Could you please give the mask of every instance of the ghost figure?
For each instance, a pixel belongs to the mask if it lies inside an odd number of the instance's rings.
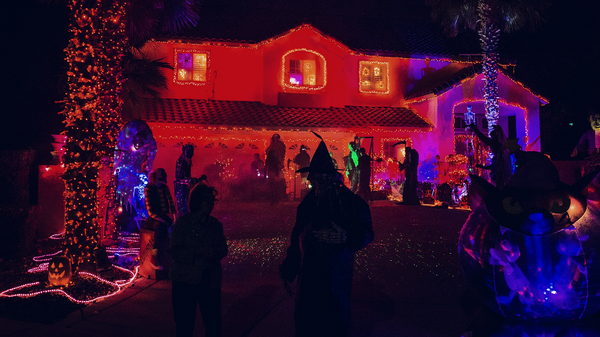
[[[459,239],[459,259],[467,285],[481,298],[489,308],[508,318],[534,322],[575,320],[587,316],[600,309],[600,264],[598,255],[600,243],[600,210],[594,193],[583,194],[582,190],[598,188],[595,184],[596,173],[588,174],[571,186],[560,181],[558,171],[547,157],[539,153],[521,152],[517,160],[517,170],[504,187],[498,188],[478,176],[471,176],[469,202],[473,210],[463,227]]]
[[[144,189],[148,181],[148,175],[152,170],[152,166],[157,150],[157,145],[150,128],[144,121],[138,120],[132,120],[124,126],[119,136],[115,152],[115,174],[117,183],[116,192],[116,197],[119,204],[137,217],[145,218],[148,216],[145,205]]]
[[[522,303],[533,304],[531,292],[529,288],[530,284],[526,277],[516,263],[515,263],[520,256],[520,251],[518,245],[513,245],[510,241],[505,239],[499,242],[496,248],[490,248],[490,265],[500,265],[504,266],[504,276],[506,283],[510,289],[510,292],[508,296],[498,296],[498,302],[505,304],[510,303],[517,293],[521,302]]]

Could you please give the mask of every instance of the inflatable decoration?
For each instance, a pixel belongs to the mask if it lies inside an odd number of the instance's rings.
[[[124,126],[120,133],[115,153],[115,172],[117,184],[116,194],[119,204],[137,217],[148,218],[145,202],[144,189],[148,182],[148,175],[152,170],[152,166],[157,150],[156,142],[153,137],[151,129],[144,121],[138,120],[132,120]]]
[[[550,160],[539,152],[521,152],[516,155],[518,169],[503,189],[498,189],[478,176],[471,176],[472,182],[469,194],[472,212],[461,230],[458,247],[461,267],[466,282],[492,310],[508,318],[536,322],[579,319],[600,309],[600,233],[599,229],[600,211],[596,200],[586,200],[582,192],[597,174],[587,175],[571,186],[560,182],[557,170]],[[590,186],[596,186],[597,179]]]

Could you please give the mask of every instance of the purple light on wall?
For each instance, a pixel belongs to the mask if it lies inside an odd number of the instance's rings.
[[[178,56],[178,68],[181,69],[190,70],[191,72],[192,66],[192,57],[191,53],[179,53]]]

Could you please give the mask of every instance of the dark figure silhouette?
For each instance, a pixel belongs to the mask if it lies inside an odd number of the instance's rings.
[[[399,169],[400,171],[404,170],[406,179],[403,191],[403,199],[402,204],[409,205],[420,205],[417,193],[418,181],[418,170],[419,156],[418,152],[410,147],[406,147],[405,152],[405,158],[404,163],[399,163]]]
[[[301,145],[300,148],[300,152],[295,156],[293,161],[298,167],[300,169],[307,167],[310,165],[310,156],[307,152],[307,149],[305,145]],[[301,173],[301,177],[305,178],[308,176],[308,172],[303,172],[305,173]]]
[[[173,311],[176,324],[176,336],[192,336],[196,317],[196,306],[200,307],[207,337],[221,337],[222,323],[221,311],[222,259],[229,253],[221,222],[210,215],[214,206],[216,190],[204,184],[197,184],[190,193],[189,204],[190,213],[178,218],[175,224],[172,237],[171,248],[174,261],[172,267],[172,299]]]
[[[257,177],[264,177],[265,171],[264,173],[265,167],[265,163],[260,159],[260,155],[259,153],[255,153],[253,162],[251,164],[252,177],[256,178]]]
[[[182,146],[182,153],[176,163],[176,179],[174,183],[176,200],[177,200],[177,205],[178,217],[188,213],[188,200],[190,189],[197,181],[191,177],[192,158],[194,154],[194,148],[192,144],[187,144]]]
[[[494,125],[489,137],[486,136],[473,124],[466,126],[471,129],[483,143],[489,146],[493,156],[491,164],[487,166],[477,165],[475,166],[484,169],[489,169],[491,179],[497,188],[502,188],[506,183],[512,174],[512,165],[509,151],[506,147],[507,139],[500,125]]]
[[[293,161],[298,167],[300,169],[308,167],[310,164],[310,156],[307,152],[307,147],[304,145],[300,145],[300,152],[295,156]],[[308,187],[307,180],[308,172],[303,172],[305,173],[300,173],[301,178],[301,182],[300,184],[302,192],[305,193]]]
[[[366,152],[365,148],[361,148],[360,153],[358,166],[359,176],[359,184],[357,194],[361,196],[364,200],[368,201],[372,201],[371,194],[370,180],[371,176],[371,163],[372,159]]]
[[[350,337],[350,330],[352,277],[354,265],[354,253],[369,244],[374,237],[369,206],[365,201],[342,184],[341,175],[334,168],[324,142],[321,142],[313,157],[310,166],[299,172],[309,172],[309,179],[313,187],[298,207],[296,222],[292,232],[290,245],[285,259],[280,267],[280,273],[288,290],[291,283],[297,278],[297,292],[294,317],[295,321],[296,337]]]
[[[169,240],[169,229],[172,224],[175,213],[175,206],[169,189],[167,185],[167,176],[166,172],[163,168],[159,168],[154,172],[150,174],[149,183],[145,189],[145,198],[146,206],[149,216],[146,222],[146,227],[154,232],[154,249],[153,256],[155,260],[153,263],[158,270],[163,270],[169,267],[171,258],[168,252]]]
[[[272,137],[271,143],[266,151],[267,157],[265,161],[265,165],[267,165],[267,161],[271,160],[272,163],[276,162],[272,159],[276,159],[279,164],[279,171],[283,170],[286,150],[285,144],[280,140],[280,135],[275,133]],[[272,169],[272,173],[274,173],[274,166]],[[276,158],[268,158],[271,156]],[[279,176],[279,173],[276,174]]]
[[[275,154],[274,150],[270,150],[267,155],[265,163],[265,176],[267,177],[269,188],[269,195],[271,202],[276,203],[281,199],[283,192],[282,194],[281,188],[282,182],[285,190],[285,181],[280,177],[282,165],[278,158]]]

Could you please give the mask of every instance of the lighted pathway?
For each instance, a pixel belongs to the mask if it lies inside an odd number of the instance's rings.
[[[468,318],[460,306],[461,283],[457,257],[456,244],[461,226],[469,214],[465,211],[435,209],[428,207],[400,206],[388,201],[374,201],[371,206],[376,239],[373,243],[357,254],[353,299],[353,337],[417,336],[421,337],[460,336],[467,328]],[[213,214],[223,222],[230,249],[229,255],[224,261],[223,307],[224,337],[278,337],[293,336],[293,301],[285,292],[277,274],[278,266],[283,258],[288,238],[294,223],[297,202],[285,202],[273,206],[266,203],[218,203]],[[175,328],[171,313],[170,282],[138,279],[133,287],[114,297],[88,306],[53,325],[22,322],[0,318],[0,336],[173,336]],[[204,335],[199,313],[195,337]]]

